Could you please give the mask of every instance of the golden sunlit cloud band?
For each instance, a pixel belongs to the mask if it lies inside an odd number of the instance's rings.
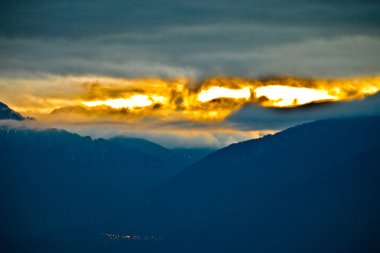
[[[250,89],[251,88],[247,87],[240,89],[233,89],[222,87],[212,87],[210,88],[205,90],[201,90],[197,97],[199,101],[203,103],[206,102],[221,98],[242,99],[247,100],[249,99],[251,95]]]
[[[304,105],[312,102],[331,101],[338,99],[338,97],[328,94],[328,92],[310,88],[296,87],[276,85],[265,86],[259,87],[255,89],[255,94],[256,98],[260,98],[265,97],[267,100],[261,103],[264,106],[279,107],[287,107]]]
[[[90,117],[95,119],[98,115],[103,120],[108,117],[122,121],[137,120],[153,117],[162,122],[187,120],[198,121],[220,121],[247,104],[257,104],[264,107],[290,108],[312,103],[347,101],[364,98],[380,91],[380,77],[366,77],[339,79],[304,79],[289,77],[260,80],[241,78],[217,77],[207,79],[197,84],[193,81],[185,78],[170,80],[155,78],[127,79],[103,77],[84,77],[51,77],[45,80],[33,80],[34,84],[30,85],[31,80],[0,80],[1,99],[20,112],[32,116],[38,115],[38,113],[51,116],[50,112],[54,111],[54,116],[70,113],[71,119],[82,117],[84,121]]]
[[[154,95],[150,96],[144,95],[134,95],[128,98],[122,98],[112,99],[93,101],[83,101],[82,104],[86,105],[84,106],[92,107],[96,106],[105,105],[115,109],[126,108],[130,109],[141,108],[150,106],[154,103],[164,103],[166,100],[166,98],[162,96],[158,96]]]

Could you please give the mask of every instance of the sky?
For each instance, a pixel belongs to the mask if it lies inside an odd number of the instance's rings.
[[[185,146],[206,146],[221,147],[231,143],[272,133],[292,125],[318,119],[342,116],[379,114],[377,93],[380,88],[380,1],[329,0],[305,1],[298,0],[184,1],[176,0],[80,1],[0,1],[0,101],[25,114],[34,117],[44,126],[60,127],[77,132],[102,137],[121,135],[144,137],[170,147]]]

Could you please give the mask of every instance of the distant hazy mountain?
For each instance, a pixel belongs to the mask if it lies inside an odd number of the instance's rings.
[[[190,149],[192,148],[175,149],[171,150],[153,142],[148,141],[144,139],[138,138],[123,137],[115,137],[110,139],[111,142],[121,145],[125,148],[131,148],[140,150],[145,152],[151,155],[159,157],[166,167],[171,168],[175,171],[177,171],[202,159],[202,158],[213,151],[210,149]]]
[[[94,228],[101,224],[121,208],[126,208],[127,203],[149,188],[179,171],[188,164],[188,160],[177,154],[154,143],[139,139],[116,138],[111,140],[93,139],[57,129],[39,130],[0,127],[0,203],[2,203],[0,213],[0,234],[13,235],[25,235],[49,233]]]
[[[331,247],[331,251],[348,248],[341,246],[353,236],[357,235],[359,245],[363,245],[364,235],[371,235],[367,239],[370,246],[374,244],[380,235],[372,225],[365,231],[366,225],[372,222],[379,227],[380,223],[379,206],[380,193],[376,183],[380,180],[379,173],[380,117],[320,121],[294,127],[274,135],[229,146],[210,155],[198,163],[184,170],[164,184],[154,189],[131,209],[125,210],[117,219],[114,230],[119,231],[129,229],[131,233],[144,233],[162,235],[167,246],[162,252],[219,252],[225,249],[225,252],[264,252],[279,252],[283,246],[286,252],[301,251],[320,246],[320,252],[326,252],[324,247]],[[358,225],[361,219],[364,223]]]
[[[26,118],[24,117],[19,113],[11,109],[5,104],[1,102],[0,103],[0,120],[25,120]]]

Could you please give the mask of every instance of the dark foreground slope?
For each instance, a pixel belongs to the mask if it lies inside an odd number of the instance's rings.
[[[241,210],[250,205],[280,191],[304,184],[324,173],[336,173],[331,171],[340,168],[340,164],[368,151],[375,149],[379,145],[380,135],[380,117],[367,118],[343,119],[321,121],[294,127],[274,135],[233,145],[214,153],[195,165],[188,168],[153,190],[133,206],[114,219],[114,226],[109,230],[136,233],[154,234],[169,238],[178,231],[199,222]],[[318,193],[319,188],[315,187],[315,201],[326,196]],[[194,249],[202,249],[201,241],[194,241]],[[291,211],[291,203],[283,203]],[[223,237],[218,239],[228,242],[228,238]],[[191,244],[192,235],[187,238]],[[225,230],[226,234],[235,232]],[[326,211],[326,216],[333,215]],[[222,221],[219,229],[223,229]]]
[[[93,140],[89,137],[84,137],[61,130],[39,130],[11,128],[3,126],[0,130],[0,235],[13,236],[53,236],[62,233],[81,234],[83,230],[97,233],[100,225],[122,206],[125,208],[126,204],[154,185],[172,175],[182,168],[186,162],[181,156],[156,144],[141,140],[134,140],[160,149],[161,153],[152,154],[145,146],[127,145],[130,141],[126,139],[120,141],[97,139]]]
[[[166,238],[162,243],[161,247],[155,247],[157,252],[249,252],[380,252],[380,146],[352,157],[343,162],[331,167],[303,183],[281,188],[237,211],[213,218],[204,220],[187,228],[176,232]]]

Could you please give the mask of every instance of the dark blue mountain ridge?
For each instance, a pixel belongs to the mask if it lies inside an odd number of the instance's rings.
[[[208,156],[204,159],[182,171],[151,191],[132,206],[115,218],[113,227],[109,227],[111,231],[125,231],[127,227],[129,232],[155,234],[165,236],[199,221],[212,217],[239,210],[250,203],[282,188],[303,183],[319,174],[356,155],[379,146],[380,134],[380,117],[365,117],[363,118],[353,118],[324,120],[305,124],[290,128],[274,135],[266,136],[262,138],[231,145]]]
[[[0,199],[2,206],[0,213],[0,234],[11,235],[41,234],[69,230],[75,227],[85,230],[104,223],[120,206],[127,207],[129,202],[154,185],[174,174],[188,164],[188,160],[177,154],[154,143],[143,140],[116,139],[108,140],[85,137],[58,129],[38,129],[14,128],[7,126],[0,126]],[[155,153],[147,147],[153,147],[161,151]]]
[[[19,121],[27,119],[27,118],[23,116],[19,113],[15,111],[10,108],[5,104],[1,102],[0,103],[0,120],[17,120]]]
[[[2,252],[131,252],[358,252],[378,252],[380,234],[379,201],[380,117],[359,117],[316,121],[290,128],[276,134],[257,139],[234,144],[210,154],[200,161],[182,170],[186,161],[173,166],[177,152],[143,140],[121,137],[108,140],[84,137],[57,129],[42,130],[6,127],[0,127],[0,226],[0,248]],[[98,237],[104,232],[159,236],[163,239],[157,243],[133,242],[110,242]]]

